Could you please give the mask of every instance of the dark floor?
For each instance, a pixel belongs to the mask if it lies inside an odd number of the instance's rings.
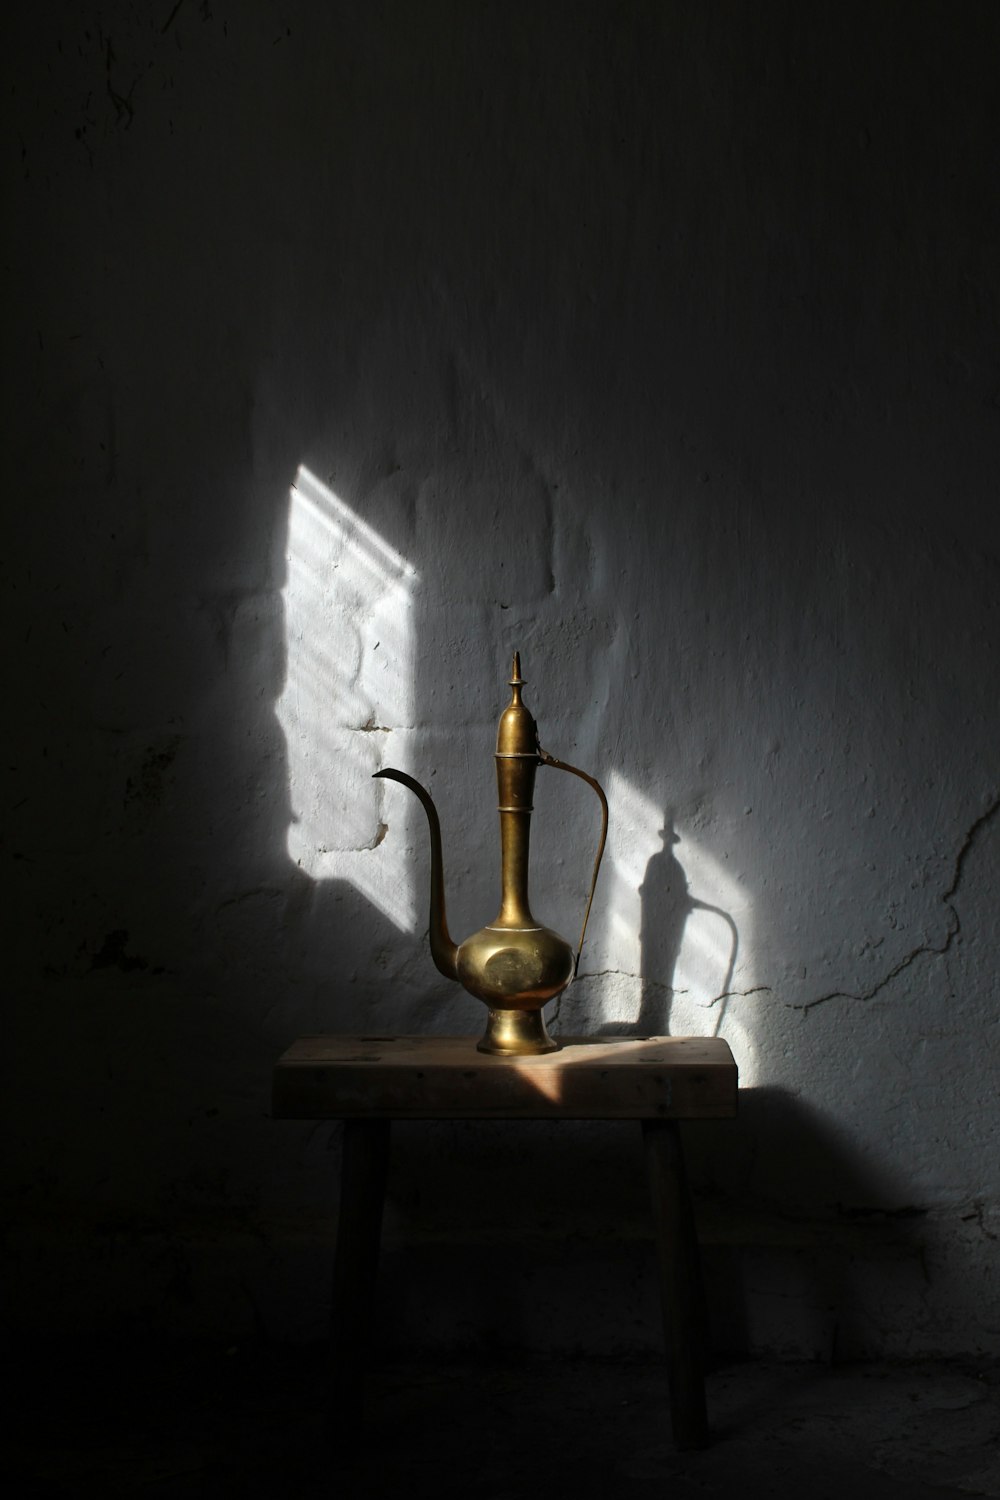
[[[586,1497],[805,1497],[812,1500],[940,1500],[944,1497],[1000,1496],[1000,1369],[969,1364],[843,1367],[744,1362],[719,1369],[708,1380],[713,1445],[702,1453],[674,1454],[668,1432],[663,1371],[659,1366],[580,1360],[527,1365],[512,1361],[382,1365],[370,1383],[368,1421],[353,1459],[330,1442],[321,1351],[171,1351],[154,1359],[116,1349],[72,1353],[52,1348],[13,1365],[20,1394],[14,1437],[0,1479],[5,1495],[15,1497],[138,1496],[161,1500],[215,1497],[351,1500],[355,1497],[472,1496],[477,1500]]]

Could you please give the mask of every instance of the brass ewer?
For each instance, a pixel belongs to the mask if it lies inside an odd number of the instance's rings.
[[[606,796],[597,781],[581,770],[557,760],[539,747],[536,722],[523,702],[519,653],[514,654],[511,681],[511,700],[499,719],[496,755],[501,844],[501,905],[496,920],[457,945],[450,938],[446,920],[440,823],[433,800],[422,784],[399,770],[387,768],[374,775],[402,783],[419,798],[427,814],[431,841],[430,946],[436,968],[489,1006],[487,1026],[477,1050],[500,1055],[540,1054],[557,1050],[559,1044],[548,1035],[541,1008],[564,990],[576,974],[607,834],[608,810]],[[530,822],[535,776],[539,765],[555,767],[580,777],[594,789],[602,805],[602,828],[583,925],[576,953],[562,937],[534,920],[528,901],[528,865]]]

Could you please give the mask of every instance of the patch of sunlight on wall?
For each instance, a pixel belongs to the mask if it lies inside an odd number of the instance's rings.
[[[286,587],[283,591],[287,648],[287,679],[275,709],[287,740],[292,820],[288,832],[288,854],[311,878],[348,880],[401,930],[416,930],[415,894],[405,872],[405,862],[383,858],[382,784],[370,778],[387,759],[408,770],[407,736],[395,732],[412,726],[414,666],[412,611],[416,570],[308,469],[300,466],[290,493]]]
[[[742,1083],[753,1082],[747,1073],[754,1050],[752,1034],[722,996],[727,990],[752,988],[752,906],[748,892],[702,844],[674,825],[670,813],[642,793],[622,774],[614,770],[607,781],[610,815],[608,850],[610,875],[604,896],[605,923],[601,949],[603,966],[671,987],[670,1028],[673,1035],[725,1035],[740,1055]]]
[[[604,891],[607,955],[613,967],[637,974],[640,970],[640,933],[642,921],[642,905],[640,890],[648,862],[663,845],[658,830],[663,826],[663,813],[616,770],[612,772],[606,783],[609,806],[609,823],[607,857],[610,876]]]

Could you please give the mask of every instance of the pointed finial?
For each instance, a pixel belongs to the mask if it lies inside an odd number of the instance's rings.
[[[516,682],[522,682],[520,663],[520,654],[516,650],[513,655],[511,686]]]

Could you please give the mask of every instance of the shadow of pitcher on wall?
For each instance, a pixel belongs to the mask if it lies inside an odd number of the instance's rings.
[[[690,915],[696,911],[710,913],[728,928],[728,956],[725,969],[714,992],[720,998],[711,1035],[717,1035],[724,1018],[727,994],[733,977],[739,946],[738,930],[732,916],[723,909],[691,894],[685,870],[674,853],[674,847],[681,839],[675,831],[673,808],[668,806],[664,813],[664,826],[658,831],[664,844],[648,861],[639,890],[641,905],[640,937],[642,990],[638,1017],[626,1030],[637,1036],[670,1034],[672,1001],[677,967]]]

